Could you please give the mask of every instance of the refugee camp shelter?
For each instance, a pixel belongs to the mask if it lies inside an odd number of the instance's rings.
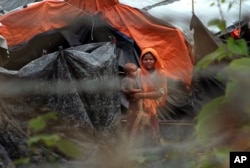
[[[9,80],[28,81],[34,81],[34,86],[33,91],[28,90],[25,94],[17,95],[24,98],[19,101],[12,101],[16,106],[10,105],[6,107],[10,111],[15,111],[17,105],[23,107],[18,109],[28,109],[35,110],[42,112],[51,110],[59,112],[59,114],[69,114],[70,118],[80,120],[83,124],[87,124],[92,128],[111,127],[119,117],[121,113],[121,102],[119,90],[119,79],[123,65],[127,62],[133,62],[139,65],[138,61],[141,50],[148,47],[154,48],[160,55],[162,60],[164,60],[164,69],[168,73],[167,77],[172,81],[179,83],[185,90],[191,83],[194,59],[191,47],[183,34],[179,29],[156,18],[145,12],[127,5],[121,4],[117,1],[90,1],[70,0],[66,1],[56,0],[48,0],[28,4],[15,10],[8,12],[0,17],[0,34],[5,40],[8,47],[7,51],[1,53],[1,77],[7,84],[4,86],[14,86],[8,84]],[[84,81],[83,87],[98,87],[101,93],[94,93],[93,89],[85,90],[80,90],[76,81]],[[63,88],[58,81],[66,81],[68,90],[61,95],[59,92],[49,92],[53,90],[58,91],[58,88]],[[181,106],[189,103],[186,98],[176,100],[174,105]],[[17,88],[23,86],[19,82],[13,85]],[[93,81],[103,85],[91,85]],[[88,57],[87,62],[79,57]],[[45,85],[51,82],[51,88]],[[112,92],[105,92],[113,88]],[[106,81],[115,81],[111,84]],[[12,94],[4,94],[8,97]],[[45,90],[45,95],[41,94]],[[34,95],[29,93],[38,93]],[[103,108],[94,108],[99,106]]]
[[[130,5],[122,4],[115,0],[111,1],[70,0],[65,1],[57,0],[48,0],[39,2],[25,4],[0,16],[0,39],[1,45],[0,56],[1,60],[0,75],[0,114],[3,119],[11,116],[11,122],[17,125],[12,125],[7,122],[1,122],[0,124],[9,124],[0,130],[0,146],[4,144],[12,158],[22,155],[22,148],[17,145],[27,137],[18,130],[28,130],[25,124],[32,117],[52,111],[57,112],[59,120],[52,123],[57,132],[69,133],[70,138],[78,136],[85,126],[94,130],[113,129],[120,120],[121,112],[121,105],[126,106],[119,91],[119,80],[122,75],[123,65],[127,62],[134,62],[140,66],[138,61],[141,50],[147,47],[155,48],[160,54],[163,60],[168,80],[173,85],[169,85],[168,99],[165,106],[160,109],[159,118],[164,119],[183,119],[177,115],[192,113],[193,97],[189,91],[193,81],[193,67],[197,59],[196,55],[193,55],[191,45],[184,35],[183,31],[165,20],[151,15],[148,11],[155,6],[146,4],[143,11]],[[170,122],[164,125],[163,135],[179,140],[181,138],[173,134],[183,135],[189,134],[188,126],[194,127],[192,123],[187,124]],[[217,45],[208,30],[194,14],[191,19],[195,24],[192,29],[203,28],[199,33],[206,33],[210,39],[209,44],[214,43],[214,48],[201,53],[201,57],[212,51]],[[64,126],[60,131],[59,124]]]

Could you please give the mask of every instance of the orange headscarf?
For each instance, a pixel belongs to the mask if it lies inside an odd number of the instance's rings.
[[[162,83],[155,83],[158,81],[153,81],[149,73],[143,66],[142,61],[143,55],[150,52],[155,58],[155,69],[158,76],[161,78],[167,77],[164,74],[162,63],[162,62],[157,52],[152,48],[145,48],[142,52],[140,57],[141,69],[140,74],[141,78],[141,82],[142,86],[144,92],[148,92],[155,91],[156,86],[159,86],[159,84],[161,88],[164,88],[165,92],[160,102],[158,99],[144,99],[144,106],[145,110],[149,112],[150,115],[155,115],[157,112],[157,107],[164,104],[166,99],[167,86],[166,82]]]

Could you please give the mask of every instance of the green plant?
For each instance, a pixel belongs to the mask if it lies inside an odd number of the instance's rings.
[[[33,156],[38,154],[41,149],[45,151],[46,153],[46,157],[50,160],[48,161],[58,160],[58,155],[53,151],[55,150],[66,156],[70,158],[79,158],[82,156],[82,152],[80,148],[74,143],[68,140],[63,138],[59,135],[55,133],[51,134],[47,134],[46,135],[45,130],[48,124],[49,120],[57,120],[57,116],[55,112],[51,112],[44,114],[40,115],[35,118],[31,119],[28,123],[30,130],[31,128],[32,136],[28,137],[27,144],[30,152],[29,157],[21,158],[15,161],[15,164],[27,164],[31,162]]]
[[[214,52],[206,56],[197,63],[195,71],[196,72],[206,68],[212,64],[220,65],[219,63],[226,59],[232,60],[228,64],[222,71],[218,72],[216,78],[225,82],[226,85],[225,94],[212,100],[206,104],[202,106],[201,110],[196,118],[197,124],[196,123],[197,141],[201,144],[207,144],[202,146],[204,152],[201,161],[201,165],[206,168],[213,167],[227,167],[228,160],[230,151],[242,151],[250,149],[249,143],[250,135],[250,122],[249,118],[250,114],[250,107],[249,102],[250,93],[249,89],[250,83],[248,79],[248,75],[250,72],[250,60],[247,42],[243,39],[235,39],[231,37]],[[214,19],[208,24],[213,25],[217,25],[220,29],[224,31],[226,25],[224,19]],[[229,3],[229,8],[232,8],[232,3]],[[224,0],[220,2],[224,2]]]

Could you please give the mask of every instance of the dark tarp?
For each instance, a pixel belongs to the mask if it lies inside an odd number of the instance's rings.
[[[89,44],[70,48],[65,50],[61,49],[58,51],[41,57],[32,61],[17,71],[11,71],[0,67],[1,91],[1,111],[6,111],[17,117],[20,115],[19,119],[34,111],[41,112],[56,111],[61,117],[65,116],[70,120],[77,120],[79,125],[85,125],[95,129],[112,127],[120,113],[119,76],[118,78],[117,58],[115,51],[115,44],[108,41],[107,43]]]
[[[58,51],[45,55],[28,63],[19,70],[8,70],[4,68],[0,68],[0,139],[0,144],[5,148],[12,159],[28,156],[28,149],[26,146],[29,130],[27,123],[30,119],[33,119],[40,114],[44,114],[50,112],[56,112],[58,119],[49,124],[47,131],[53,133],[60,133],[66,137],[75,138],[83,133],[87,135],[103,130],[109,130],[112,132],[116,127],[117,121],[120,121],[121,114],[120,93],[119,91],[118,60],[115,43],[106,42],[100,43],[92,43],[66,49],[58,49]]]

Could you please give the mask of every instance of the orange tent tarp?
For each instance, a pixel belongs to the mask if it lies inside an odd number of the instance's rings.
[[[64,27],[68,25],[75,17],[82,16],[86,14],[93,14],[100,13],[105,21],[115,29],[119,31],[134,40],[141,50],[147,47],[153,48],[157,51],[164,62],[165,71],[169,74],[169,77],[182,80],[189,84],[191,83],[193,68],[193,57],[190,48],[181,31],[175,28],[161,25],[154,21],[152,18],[150,19],[143,13],[141,11],[126,5],[119,4],[116,0],[79,0],[55,1],[50,0],[37,3],[19,11],[13,12],[0,17],[0,21],[2,25],[0,28],[0,35],[6,38],[9,48],[27,41],[37,34]]]
[[[67,2],[81,9],[82,10],[83,10],[88,13],[95,14],[99,12],[103,11],[110,8],[111,7],[117,4],[118,4],[118,0],[64,0]]]
[[[147,18],[142,12],[138,10],[125,5],[116,5],[107,10],[103,11],[103,15],[110,25],[116,29],[122,32],[129,37],[131,37],[138,45],[142,49],[147,47],[154,48],[159,54],[164,63],[164,68],[171,78],[184,80],[188,84],[190,84],[192,75],[193,67],[192,55],[189,46],[188,46],[183,34],[178,29],[172,28],[157,24],[153,21]]]
[[[92,13],[102,12],[104,19],[113,27],[119,31],[123,33],[134,40],[140,48],[141,50],[147,47],[153,48],[157,51],[164,62],[165,69],[171,78],[184,80],[188,84],[190,84],[192,76],[194,59],[190,46],[188,46],[187,42],[184,36],[180,30],[157,24],[153,21],[148,18],[145,14],[138,10],[129,6],[120,4],[115,0],[95,0],[91,1],[85,0],[67,0],[68,2],[73,4],[77,6],[82,9]]]
[[[41,1],[43,2],[38,2],[31,5],[25,8],[5,14],[0,17],[0,24],[1,22],[0,31],[0,35],[6,38],[8,46],[11,47],[21,44],[28,41],[33,37],[38,34],[61,28],[67,26],[72,20],[78,16],[83,16],[85,13],[77,8],[63,1]]]

